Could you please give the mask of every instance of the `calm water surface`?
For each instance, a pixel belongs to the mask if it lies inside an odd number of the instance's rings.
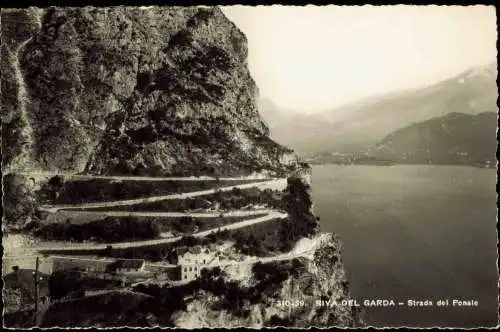
[[[394,308],[365,308],[365,322],[375,326],[495,326],[497,322],[498,280],[497,273],[496,190],[496,170],[449,166],[355,166],[317,165],[313,168],[313,193],[316,213],[321,219],[321,231],[338,233],[343,243],[343,257],[345,266],[350,278],[352,295],[360,303],[365,299],[393,299],[397,302],[408,300],[470,299],[479,301],[479,307],[442,307],[410,308],[406,306]]]

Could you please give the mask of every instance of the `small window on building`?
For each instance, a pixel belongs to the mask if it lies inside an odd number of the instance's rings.
[[[185,266],[184,271],[187,272],[187,267],[186,268]]]
[[[189,271],[192,271],[192,267],[189,267]]]
[[[203,263],[204,264],[206,264],[206,260],[204,258]]]
[[[187,279],[187,275],[184,275],[184,279]]]

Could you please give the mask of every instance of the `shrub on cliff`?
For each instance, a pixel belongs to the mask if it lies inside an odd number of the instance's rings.
[[[4,176],[2,180],[3,192],[2,205],[3,203],[3,221],[5,225],[20,226],[24,224],[28,220],[34,216],[37,204],[32,186],[32,181],[25,176],[11,173]]]
[[[243,254],[251,256],[262,256],[268,252],[263,248],[261,240],[256,236],[252,233],[248,234],[243,231],[236,231],[232,236],[232,238],[235,243],[235,248]]]
[[[208,9],[200,8],[196,14],[187,21],[187,27],[193,27],[200,24],[206,23],[213,14],[213,9]]]
[[[52,300],[55,300],[67,297],[73,298],[83,296],[85,291],[81,273],[74,271],[56,271],[50,276],[49,283],[49,295]]]
[[[289,251],[298,240],[303,237],[307,237],[312,235],[316,232],[318,224],[316,219],[311,212],[312,203],[309,192],[309,186],[303,182],[301,178],[297,177],[290,177],[288,181],[287,189],[283,198],[283,204],[285,209],[288,213],[288,218],[281,223],[280,232],[282,250]]]
[[[28,125],[26,119],[19,115],[15,115],[10,122],[2,120],[1,128],[2,132],[2,168],[4,169],[10,166],[17,156],[20,156],[23,152],[30,144],[30,138],[25,134],[23,134]]]
[[[172,313],[179,310],[182,311],[186,310],[186,304],[183,298],[190,293],[185,286],[175,287],[167,286],[161,287],[155,284],[144,285],[144,283],[133,287],[133,292],[142,293],[153,297],[147,301],[147,307],[141,307],[142,310],[151,314],[156,318],[159,325],[163,327],[175,327],[174,323],[171,318]]]
[[[326,269],[333,270],[337,267],[335,266],[339,261],[340,255],[340,251],[336,244],[332,242],[332,243],[325,244],[317,250],[315,251],[314,256],[314,261],[317,266],[321,266]]]
[[[94,240],[98,242],[115,242],[131,240],[143,240],[157,238],[159,235],[159,229],[155,223],[147,222],[142,222],[136,217],[107,217],[103,220],[98,220],[83,224],[72,224],[69,218],[66,223],[62,223],[42,225],[34,234],[48,240],[53,240],[74,241],[81,242],[89,240]]]
[[[170,45],[180,47],[184,47],[188,46],[193,42],[193,38],[191,33],[187,30],[181,30],[170,39],[169,44]]]
[[[170,224],[173,230],[182,233],[191,233],[195,231],[196,225],[194,218],[187,216],[183,217],[172,220]]]
[[[291,261],[263,263],[257,263],[251,268],[255,279],[258,282],[254,288],[261,294],[269,294],[273,295],[275,291],[281,287],[284,281],[290,277],[296,277],[304,270],[304,266],[300,260]]]
[[[228,192],[221,192],[211,195],[205,196],[208,200],[220,202],[222,209],[240,209],[249,204],[258,205],[264,205],[270,208],[281,209],[283,208],[283,204],[282,200],[283,192],[276,190],[268,189],[261,190],[256,187],[245,189],[235,188]]]
[[[247,289],[240,287],[239,282],[231,280],[225,286],[225,293],[221,303],[221,308],[228,310],[238,317],[248,317],[249,311],[245,307],[247,299]]]

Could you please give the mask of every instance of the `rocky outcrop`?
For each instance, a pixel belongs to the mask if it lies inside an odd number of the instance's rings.
[[[25,155],[25,163],[47,170],[82,171],[99,174],[131,173],[157,175],[197,173],[202,174],[245,174],[254,171],[293,169],[297,163],[295,154],[268,139],[269,130],[258,114],[255,100],[258,90],[247,68],[247,44],[245,36],[216,8],[174,7],[117,7],[113,8],[52,8],[41,11],[16,10],[2,11],[3,28],[8,32],[2,44],[2,71],[7,85],[2,96],[5,109],[2,114],[3,130],[17,133],[22,139],[5,143],[4,167],[20,168],[14,161]],[[20,35],[15,28],[21,24],[26,27]]]
[[[309,254],[292,263],[294,271],[284,280],[280,283],[274,279],[272,287],[259,287],[258,277],[248,268],[241,271],[234,272],[242,267],[227,267],[225,271],[228,275],[227,279],[238,284],[249,293],[248,289],[256,288],[261,291],[261,300],[256,304],[246,295],[238,310],[220,310],[229,295],[218,296],[204,290],[200,291],[186,301],[186,310],[177,312],[173,314],[174,325],[184,328],[217,327],[244,327],[261,328],[267,326],[320,327],[332,326],[345,327],[358,327],[362,325],[361,312],[357,307],[346,305],[340,305],[342,301],[349,299],[348,282],[342,265],[341,254],[341,249],[337,238],[330,234],[323,234],[313,239],[316,248]],[[340,304],[334,307],[319,304],[321,300],[335,301]],[[271,272],[273,268],[287,270],[279,264],[269,266]]]
[[[2,176],[2,205],[3,209],[2,222],[2,231],[15,231],[27,226],[33,221],[38,203],[35,193],[35,186],[33,180],[27,176],[12,173]]]
[[[24,54],[26,47],[39,27],[38,16],[38,10],[30,9],[16,11],[2,10],[1,19],[1,54],[0,67],[2,76],[1,89],[2,151],[2,168],[5,172],[6,166],[16,169],[31,168],[31,161],[34,135],[28,111],[29,100],[23,71],[19,60]]]

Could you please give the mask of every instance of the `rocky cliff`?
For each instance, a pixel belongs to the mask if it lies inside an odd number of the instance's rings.
[[[158,175],[195,173],[206,174],[244,174],[256,171],[276,171],[297,166],[297,159],[291,152],[268,139],[268,129],[258,114],[255,100],[258,90],[247,68],[247,44],[245,35],[216,8],[174,7],[151,7],[147,8],[118,7],[114,8],[58,8],[2,11],[2,72],[4,85],[2,91],[2,129],[4,133],[2,166],[6,169],[34,168],[44,170],[82,171],[99,174],[143,173]]]
[[[2,10],[1,20],[2,38],[1,52],[2,88],[2,171],[12,173],[3,179],[3,187],[9,192],[4,201],[9,207],[11,215],[3,214],[15,223],[29,221],[37,203],[31,200],[33,184],[28,176],[18,173],[40,171],[116,175],[122,174],[158,176],[179,175],[205,175],[224,176],[247,175],[257,172],[282,177],[298,176],[306,184],[310,184],[310,168],[299,160],[292,150],[279,145],[269,138],[269,130],[259,115],[256,105],[258,90],[247,68],[247,44],[245,36],[218,8],[168,7],[135,8],[131,7]],[[244,320],[229,313],[223,320],[226,326],[246,324],[251,326],[276,325],[356,325],[357,318],[352,308],[319,308],[310,303],[322,296],[348,297],[348,292],[336,239],[330,237],[331,254],[305,259],[300,270],[286,276],[272,293],[300,298],[306,295],[308,304],[302,311],[276,308],[272,300],[263,300],[247,309],[251,311]],[[85,316],[86,324],[113,325],[113,317],[101,315],[99,319]],[[226,311],[220,309],[201,325],[216,326]],[[175,313],[178,325],[184,325],[183,321],[195,319],[188,310]],[[56,315],[43,324],[63,325],[65,317]],[[198,305],[211,301],[209,295],[197,292]],[[302,287],[302,280],[307,280],[307,295]],[[232,283],[243,284],[245,280],[236,278]],[[302,205],[309,207],[309,198]],[[298,209],[297,215],[308,212]],[[121,325],[133,323],[121,320]]]
[[[322,234],[306,242],[311,249],[309,254],[293,260],[250,266],[234,266],[223,268],[221,279],[226,280],[225,289],[222,295],[210,287],[203,286],[186,301],[186,309],[173,313],[172,318],[175,325],[184,328],[215,327],[248,327],[257,328],[275,326],[289,326],[305,328],[334,326],[353,327],[362,326],[362,311],[351,305],[342,305],[342,301],[349,299],[348,281],[342,265],[341,250],[338,239],[331,234]],[[327,301],[339,303],[335,307],[324,305]],[[238,286],[232,287],[234,281],[238,281]],[[259,300],[253,300],[256,293]],[[297,247],[304,246],[299,243]]]

